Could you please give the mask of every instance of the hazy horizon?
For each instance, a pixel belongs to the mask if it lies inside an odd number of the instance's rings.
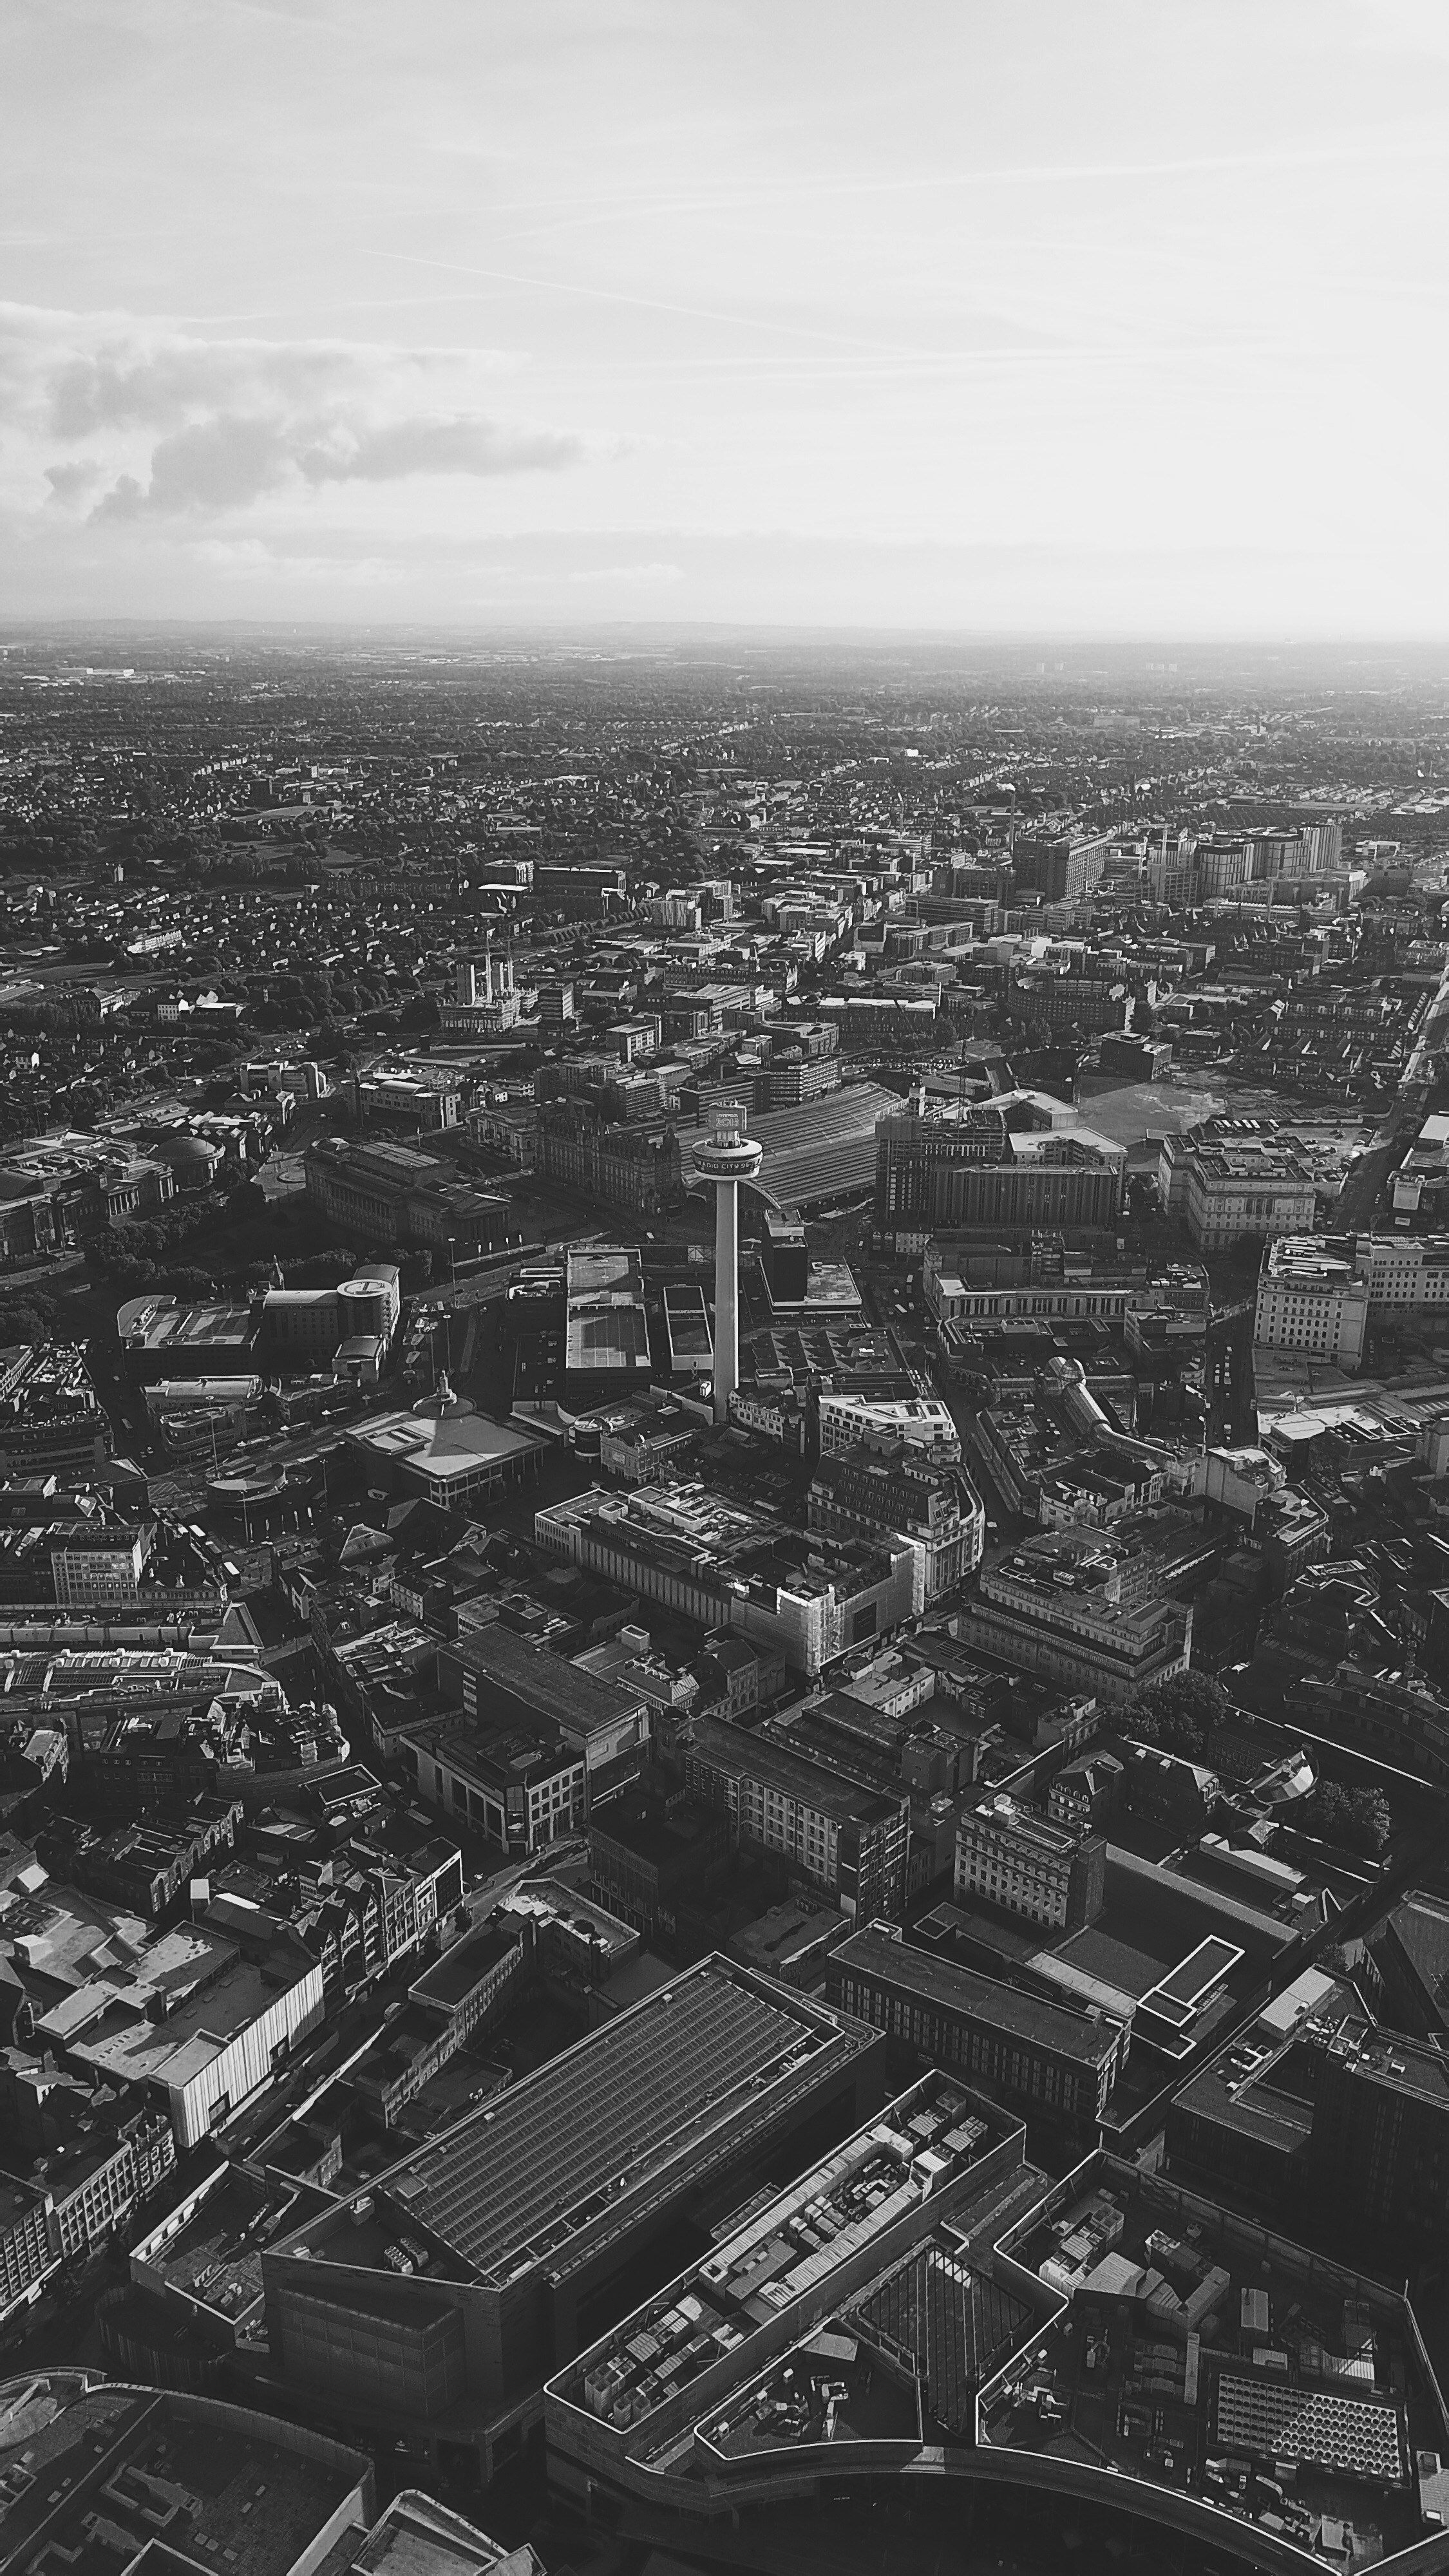
[[[1135,0],[909,1],[886,22],[856,1],[423,0],[405,13],[375,0],[12,0],[0,41],[0,621],[171,620],[518,632],[649,628],[932,640],[1434,646],[1449,630],[1442,445],[1449,17],[1423,0],[1281,0],[1167,12]]]

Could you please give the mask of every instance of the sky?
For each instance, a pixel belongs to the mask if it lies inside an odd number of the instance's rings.
[[[614,620],[996,633],[1442,637],[1449,629],[1449,11],[1440,0],[604,0],[5,0],[0,15],[0,619],[188,617],[569,627]]]

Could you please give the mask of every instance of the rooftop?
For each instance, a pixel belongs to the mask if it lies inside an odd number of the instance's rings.
[[[1239,2519],[1269,2543],[1342,2567],[1393,2556],[1426,2534],[1415,2461],[1449,2448],[1442,2407],[1405,2300],[1215,2204],[1102,2154],[1072,2173],[999,2241],[997,2274],[1038,2310],[1015,2356],[981,2395],[979,2439],[989,2446],[1088,2463]]]
[[[236,2327],[263,2301],[261,2252],[288,2226],[295,2226],[298,2214],[297,2189],[271,2190],[249,2179],[236,2166],[222,2166],[199,2198],[192,2213],[173,2234],[170,2215],[136,2248],[138,2259],[170,2289],[181,2292]]]
[[[940,1960],[906,1942],[870,1928],[853,1935],[834,1955],[839,1967],[887,1977],[905,1991],[945,2011],[961,2011],[1097,2069],[1111,2060],[1120,2043],[1117,2029],[945,1960]]]
[[[405,1411],[374,1416],[346,1433],[351,1444],[378,1460],[445,1484],[472,1479],[479,1472],[543,1454],[548,1444],[535,1435],[495,1421],[474,1409],[423,1413]]]
[[[640,1694],[597,1678],[594,1674],[495,1623],[443,1651],[445,1663],[475,1678],[480,1714],[501,1721],[520,1714],[551,1719],[567,1733],[586,1736],[634,1718],[645,1704]]]
[[[877,2245],[883,2249],[911,2210],[941,2205],[1016,2128],[1007,2116],[946,2076],[931,2072],[783,2191],[763,2193],[747,2205],[744,2217],[711,2251],[561,2372],[553,2387],[567,2402],[633,2428],[640,2425],[645,2445],[652,2439],[649,2419],[725,2356],[738,2351],[744,2363],[752,2338],[802,2301],[816,2314],[832,2294],[831,2282]],[[730,2400],[731,2416],[750,2415],[749,2395]]]
[[[0,2383],[0,2549],[7,2565],[28,2565],[37,2551],[85,2576],[128,2565],[151,2541],[190,2567],[214,2565],[231,2576],[289,2576],[300,2558],[352,2491],[365,2489],[370,2467],[360,2455],[260,2415],[242,2415],[213,2401],[106,2381],[87,2388],[83,2372],[63,2372]],[[96,2529],[96,2516],[117,2535],[107,2546]]]
[[[549,2256],[563,2269],[571,2239],[595,2240],[616,2210],[686,2165],[698,2169],[710,2145],[774,2090],[786,2099],[872,2042],[856,2023],[759,1980],[717,1956],[681,1973],[672,1985],[625,2012],[506,2092],[497,2102],[381,2177],[377,2189],[481,2276],[498,2283],[516,2278]]]
[[[527,2543],[512,2552],[419,2490],[404,2489],[395,2495],[351,2562],[352,2576],[494,2576],[541,2576],[540,2563]]]

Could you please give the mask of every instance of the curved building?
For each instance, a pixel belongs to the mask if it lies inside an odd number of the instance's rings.
[[[609,2517],[621,2501],[735,2528],[745,2556],[750,2512],[874,2496],[895,2481],[918,2500],[935,2479],[1061,2499],[1064,2531],[1082,2505],[1111,2515],[1124,2542],[1164,2553],[1169,2533],[1212,2555],[1285,2572],[1378,2565],[1422,2576],[1449,2566],[1449,2426],[1409,2301],[1144,2170],[1099,2153],[1054,2186],[1022,2159],[1020,2129],[954,2079],[931,2074],[788,2191],[750,2211],[739,2231],[549,2382],[544,2396],[550,2483],[562,2500]]]

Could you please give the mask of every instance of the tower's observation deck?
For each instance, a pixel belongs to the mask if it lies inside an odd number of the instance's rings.
[[[744,1106],[737,1102],[722,1102],[711,1111],[710,1132],[693,1146],[694,1163],[699,1177],[714,1187],[716,1200],[716,1236],[714,1408],[716,1422],[727,1421],[729,1397],[738,1382],[738,1241],[737,1184],[757,1178],[764,1157],[761,1145],[746,1134]]]

